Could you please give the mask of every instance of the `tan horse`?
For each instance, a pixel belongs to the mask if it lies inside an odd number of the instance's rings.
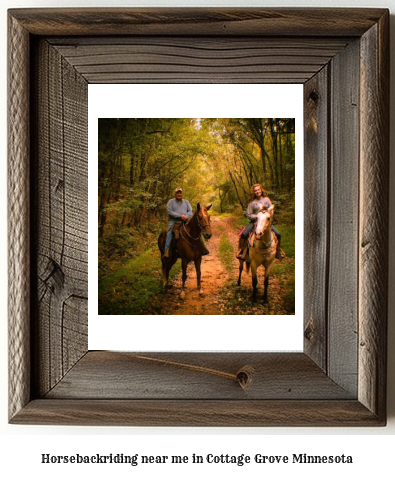
[[[189,263],[193,261],[195,266],[197,279],[197,288],[200,295],[204,295],[201,286],[201,272],[202,250],[201,236],[203,235],[206,240],[210,239],[212,235],[210,214],[208,212],[212,205],[206,207],[199,204],[198,202],[196,211],[187,222],[182,224],[179,230],[179,237],[176,244],[173,238],[170,256],[170,258],[162,258],[163,286],[169,288],[169,274],[172,267],[179,257],[182,262],[182,282],[181,299],[185,298],[185,284],[187,277],[187,267]],[[163,230],[158,239],[158,246],[163,257],[167,230]]]
[[[272,265],[276,255],[277,245],[277,236],[272,232],[271,228],[273,216],[267,210],[260,210],[257,215],[256,227],[254,232],[250,236],[248,247],[248,253],[246,257],[246,267],[247,273],[251,267],[253,293],[252,298],[255,302],[257,293],[257,268],[262,265],[265,270],[264,289],[264,293],[263,297],[264,303],[269,302],[267,298],[269,282],[269,276]],[[239,270],[238,287],[240,284],[244,261],[240,260]]]

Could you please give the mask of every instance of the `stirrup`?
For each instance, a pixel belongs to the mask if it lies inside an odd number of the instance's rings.
[[[274,257],[280,261],[282,261],[285,257],[286,255],[284,251],[281,248],[276,251],[276,256]]]

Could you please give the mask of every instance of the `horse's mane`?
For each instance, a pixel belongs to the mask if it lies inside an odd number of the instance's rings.
[[[196,211],[185,221],[185,225],[188,225],[191,220],[192,220],[195,215],[197,211]]]

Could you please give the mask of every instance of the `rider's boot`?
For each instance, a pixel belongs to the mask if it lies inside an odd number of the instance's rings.
[[[239,251],[237,255],[236,256],[237,259],[244,261],[246,256],[247,250],[247,241],[241,238],[240,237],[239,244]]]
[[[164,259],[168,259],[169,257],[169,248],[167,249],[166,250],[162,257]]]
[[[280,245],[281,247],[281,239],[278,239],[277,247],[276,252],[275,258],[281,261],[285,256],[285,254],[283,250],[282,252]]]
[[[176,222],[173,227],[174,236],[176,240],[179,239],[180,234],[181,220],[180,222]]]

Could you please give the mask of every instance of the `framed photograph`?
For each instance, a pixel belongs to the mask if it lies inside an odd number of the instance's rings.
[[[98,84],[89,86],[89,213],[89,350],[176,351],[295,351],[303,348],[303,84],[253,84],[246,89],[244,84]],[[240,262],[236,257],[242,232],[251,221],[245,216],[253,184],[263,184],[265,197],[255,201],[259,205],[273,204],[274,212],[267,238],[255,242],[263,245],[258,256],[256,299],[252,299],[252,278],[244,265],[240,276]],[[168,215],[167,204],[190,207],[191,215],[199,205],[211,205],[209,211],[210,237],[205,240],[198,223],[193,234],[187,231],[192,221],[182,226],[180,234],[188,255],[187,278],[182,289],[182,258],[162,259],[157,240],[173,218]],[[199,245],[201,282],[198,290],[194,256],[195,244]],[[274,247],[268,247],[275,231],[278,251],[285,257],[276,258]],[[268,299],[264,300],[265,267],[272,271],[266,288]],[[193,334],[184,317],[200,322]],[[169,279],[163,288],[162,266],[170,272]],[[240,320],[245,329],[255,330],[253,334],[240,335]],[[295,202],[300,212],[300,219],[295,225]],[[175,198],[174,188],[181,186],[181,190]],[[178,331],[169,335],[168,330]]]
[[[386,425],[386,340],[388,285],[389,80],[389,13],[387,9],[170,9],[17,9],[9,11],[9,102],[9,422],[25,424],[160,426],[382,426]],[[145,331],[132,331],[137,337],[134,349],[93,348],[88,345],[88,296],[92,300],[91,254],[98,254],[88,233],[88,184],[91,179],[92,148],[88,138],[88,119],[94,107],[88,101],[88,89],[100,85],[145,87],[164,86],[191,87],[196,94],[203,85],[239,88],[239,95],[271,85],[300,85],[303,114],[303,199],[295,211],[295,224],[302,224],[302,305],[301,350],[267,350],[260,344],[259,310],[250,324],[239,314],[233,322],[223,321],[211,345],[196,350],[189,346],[170,349],[150,345],[150,335],[159,334],[155,324]],[[183,316],[187,335],[210,335],[212,323],[201,321],[199,316]],[[221,348],[220,342],[229,330],[245,345]],[[164,340],[178,332],[166,318],[159,333]],[[240,118],[235,112],[225,116],[219,118]]]

